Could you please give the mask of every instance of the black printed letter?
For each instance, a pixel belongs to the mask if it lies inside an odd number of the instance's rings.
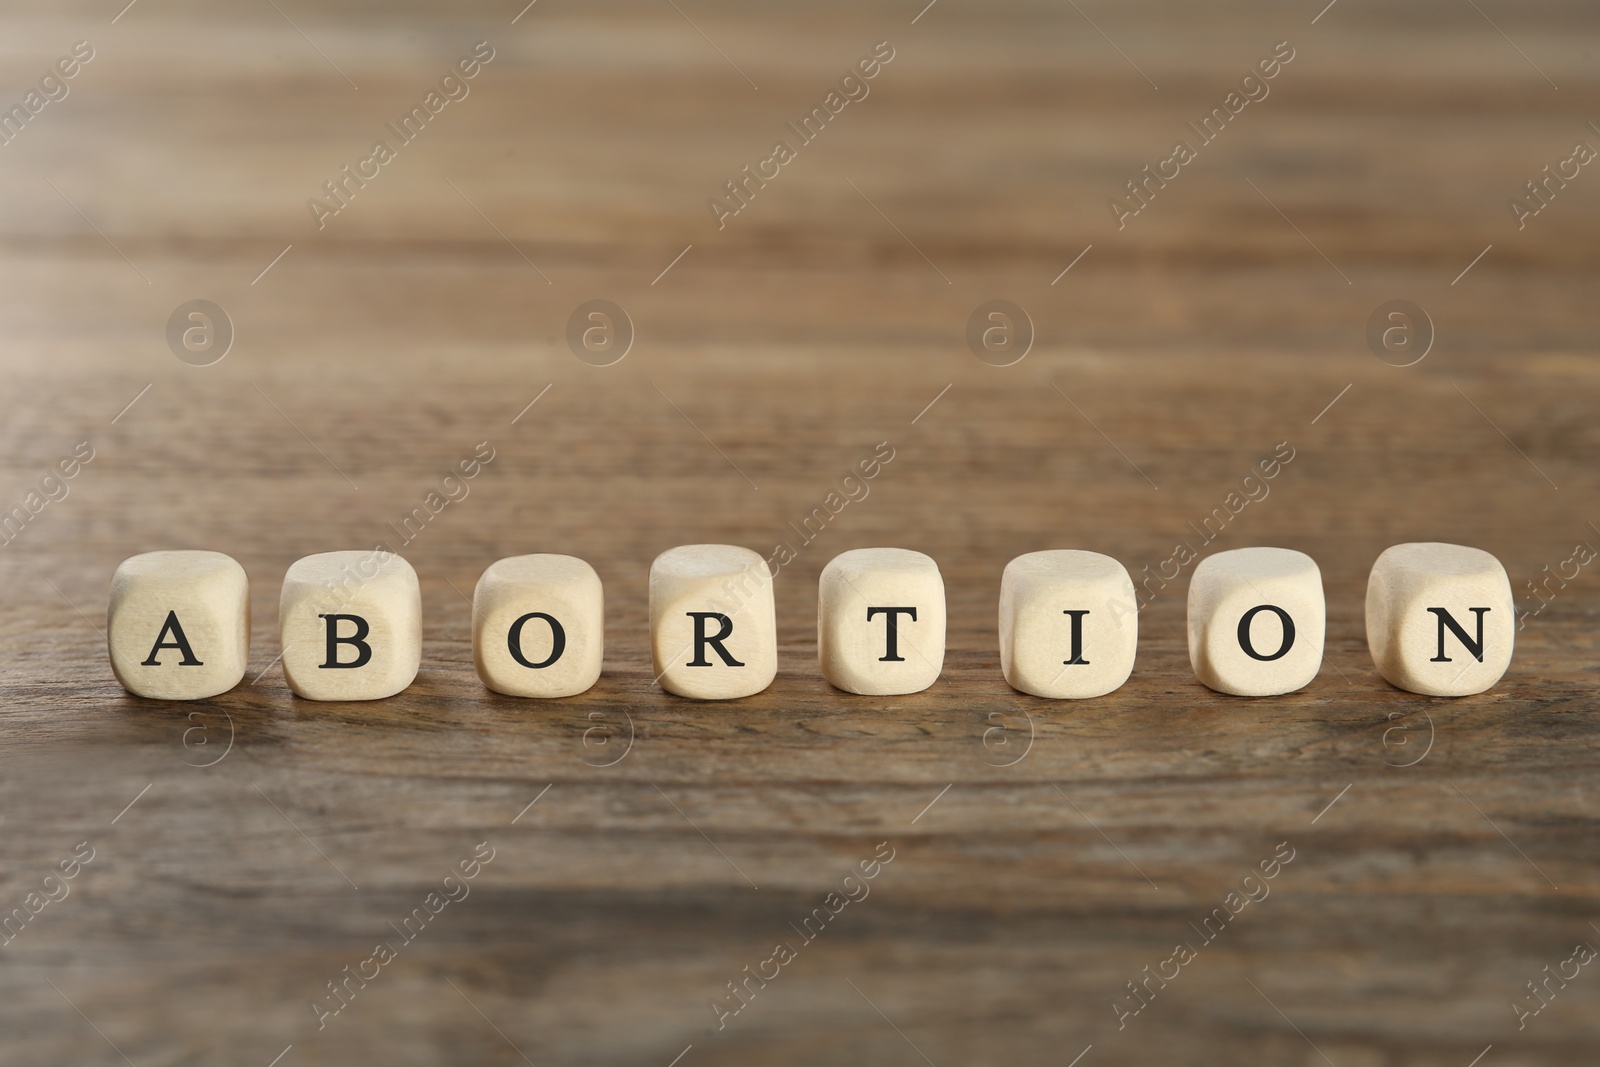
[[[1470,639],[1465,631],[1452,615],[1444,608],[1433,607],[1425,609],[1438,617],[1438,654],[1429,662],[1453,662],[1445,654],[1444,644],[1446,627],[1454,634],[1477,661],[1482,662],[1484,639],[1483,632],[1484,614],[1492,609],[1485,607],[1468,608],[1476,615],[1477,640]]]
[[[1262,661],[1270,661],[1282,658],[1292,648],[1295,638],[1295,626],[1289,614],[1279,607],[1271,605],[1259,605],[1246,612],[1239,623],[1237,634],[1241,649],[1251,658]],[[1282,626],[1282,641],[1279,649],[1272,654],[1264,655],[1256,651],[1251,641],[1250,631],[1252,622],[1255,616],[1262,611],[1271,611],[1280,618]]]
[[[715,612],[686,612],[694,621],[694,638],[695,656],[686,666],[714,666],[705,656],[707,646],[715,649],[725,665],[733,667],[741,667],[745,664],[732,658],[721,642],[730,637],[733,627],[732,620],[726,615]],[[705,632],[706,619],[717,619],[719,624],[719,630],[716,634],[708,636]]]
[[[160,666],[156,655],[163,649],[178,649],[182,655],[179,665],[192,666],[204,665],[195,656],[174,611],[170,610],[148,658],[139,665],[150,666]],[[164,640],[170,632],[174,639],[169,643]]]
[[[508,638],[508,647],[511,655],[522,666],[532,669],[542,669],[554,664],[563,654],[566,642],[564,628],[556,619],[546,613],[534,612],[523,615],[514,622],[509,631]],[[545,621],[550,626],[552,637],[552,647],[549,657],[538,663],[530,662],[523,654],[521,648],[521,632],[525,623],[533,618]]]
[[[867,622],[871,622],[875,614],[881,613],[886,615],[887,632],[886,639],[886,654],[878,659],[882,662],[897,662],[904,661],[904,657],[898,654],[898,641],[897,616],[901,614],[909,615],[911,621],[917,621],[917,609],[913,607],[869,607],[867,611]]]
[[[1063,662],[1067,665],[1090,665],[1082,656],[1082,618],[1090,612],[1085,610],[1064,610],[1063,613],[1071,617],[1071,658]]]
[[[372,649],[365,639],[369,633],[369,625],[363,617],[349,614],[319,614],[326,622],[326,662],[320,664],[318,668],[359,668],[368,663],[372,656]],[[347,663],[338,661],[338,647],[341,643],[358,646],[359,651],[355,660]],[[347,620],[354,622],[356,628],[354,634],[343,638],[337,635],[338,623]]]

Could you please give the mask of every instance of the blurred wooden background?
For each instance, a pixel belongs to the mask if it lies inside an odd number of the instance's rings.
[[[0,106],[19,102],[78,40],[95,56],[0,149],[0,512],[22,505],[55,460],[90,441],[95,458],[0,551],[0,914],[13,914],[82,840],[95,858],[0,949],[0,1063],[175,1064],[1138,1064],[1514,1065],[1582,1063],[1600,1041],[1600,978],[1583,970],[1519,1027],[1516,1006],[1597,930],[1596,577],[1585,569],[1529,621],[1503,684],[1473,699],[1429,700],[1388,689],[1366,657],[1361,614],[1366,568],[1389,543],[1441,539],[1487,548],[1504,560],[1519,595],[1600,535],[1596,287],[1600,173],[1585,166],[1520,231],[1506,200],[1600,134],[1594,6],[1569,3],[1004,3],[736,4],[712,1],[308,5],[95,1],[9,7],[0,19]],[[1183,576],[1145,611],[1135,675],[1110,698],[1055,704],[1012,693],[999,676],[994,614],[1003,564],[1034,548],[1086,547],[1154,568],[1278,441],[1296,457],[1214,546],[1285,545],[1314,555],[1328,583],[1329,642],[1322,676],[1285,699],[1224,699],[1193,681],[1183,648]],[[370,705],[294,701],[275,666],[277,582],[300,554],[375,544],[483,440],[496,458],[404,551],[424,582],[425,668],[404,696]],[[772,548],[882,441],[896,458],[778,578],[781,673],[762,697],[714,706],[668,697],[650,685],[644,578],[656,552],[690,541]],[[138,701],[113,683],[101,635],[110,571],[127,554],[179,546],[230,552],[253,578],[253,682],[195,706]],[[943,681],[915,697],[873,700],[832,691],[815,670],[815,577],[835,552],[877,544],[929,551],[947,577],[951,648]],[[542,704],[488,695],[470,670],[467,594],[491,560],[528,551],[574,552],[607,583],[607,673],[585,697]],[[482,40],[495,57],[322,231],[305,205]],[[882,41],[895,58],[721,231],[706,205]],[[1121,231],[1106,206],[1284,40],[1295,58]],[[496,851],[472,885],[320,1031],[312,1005],[484,840]],[[894,862],[723,1029],[710,1008],[883,842]],[[1125,1028],[1113,1006],[1283,841],[1295,860]],[[966,348],[967,317],[990,298],[1023,306],[1037,335],[1021,363],[990,367]],[[1367,350],[1367,317],[1395,298],[1425,307],[1437,333],[1426,359],[1399,369]],[[567,348],[568,316],[594,298],[625,308],[636,337],[621,363],[591,367]],[[237,336],[220,363],[192,367],[168,350],[167,318],[195,298],[224,307]]]

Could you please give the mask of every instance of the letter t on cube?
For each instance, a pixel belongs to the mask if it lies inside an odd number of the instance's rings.
[[[767,688],[776,675],[777,645],[772,576],[763,557],[746,548],[724,545],[688,545],[666,550],[652,564],[649,579],[649,608],[653,664],[663,689],[688,698],[708,700],[748,697]]]
[[[291,690],[301,698],[330,701],[354,701],[386,698],[402,691],[415,679],[421,660],[421,592],[415,571],[405,559],[377,548],[372,551],[344,551],[307,555],[291,565],[285,576],[280,601],[280,628],[283,670]]]
[[[829,682],[843,691],[866,695],[892,695],[916,693],[930,687],[940,674],[945,654],[946,612],[943,579],[934,560],[923,553],[895,548],[871,548],[843,552],[827,564],[820,575],[818,597],[818,651],[820,667]]]
[[[1134,587],[1126,569],[1110,556],[1082,550],[1052,550],[1024,554],[1009,562],[1002,576],[999,612],[999,631],[1002,671],[1009,685],[1025,693],[1046,698],[1086,698],[1104,695],[1120,687],[1131,673],[1137,650],[1138,610]]]
[[[1475,548],[1443,543],[1409,543],[1392,546],[1379,555],[1370,573],[1366,601],[1366,629],[1370,653],[1380,674],[1397,688],[1430,696],[1462,696],[1486,691],[1502,677],[1512,660],[1515,630],[1514,601],[1506,570],[1492,554]]]
[[[114,572],[108,614],[108,641],[112,671],[126,690],[141,697],[176,700],[202,699],[222,694],[237,685],[245,673],[249,647],[248,581],[244,569],[230,556],[212,551],[184,550],[143,553],[125,560]]]

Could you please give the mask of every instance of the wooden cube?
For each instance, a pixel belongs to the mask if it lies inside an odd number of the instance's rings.
[[[1027,553],[1012,560],[1003,571],[999,607],[999,634],[1002,671],[1008,684],[1025,693],[1046,698],[1085,698],[1105,695],[1120,687],[1130,675],[1137,651],[1138,608],[1132,580],[1120,562],[1104,554],[1079,550],[1052,550]]]
[[[531,554],[502,559],[490,565],[479,579],[473,597],[473,659],[479,677],[490,690],[510,696],[549,698],[577,695],[589,689],[600,677],[603,653],[603,591],[600,579],[589,563],[570,555]]]
[[[1258,547],[1221,552],[1203,559],[1193,572],[1188,597],[1188,641],[1191,663],[1198,679],[1209,688],[1232,695],[1257,696],[1290,693],[1308,684],[1319,672],[1323,652],[1326,614],[1320,571],[1314,561],[1304,553],[1280,548]]]
[[[297,695],[310,700],[349,701],[381,699],[401,692],[415,679],[421,660],[421,605],[418,578],[408,561],[383,549],[368,551],[338,551],[305,556],[291,565],[285,576],[280,601],[280,626],[283,669],[290,688]]]
[[[108,646],[113,673],[126,690],[136,695],[155,699],[190,700],[212,697],[232,689],[245,675],[249,651],[248,577],[239,563],[221,552],[193,550],[145,552],[123,561],[113,574],[108,614]]]
[[[893,547],[846,551],[827,563],[820,577],[818,596],[818,654],[822,672],[832,685],[848,692],[867,695],[910,694],[926,689],[940,676],[945,652],[946,614],[943,580],[934,559],[922,553]]]
[[[1477,548],[1431,542],[1398,544],[1387,549],[1378,558],[1370,571],[1366,600],[1366,630],[1370,654],[1381,676],[1398,688],[1429,696],[1462,696],[1486,691],[1503,676],[1512,659],[1515,629],[1515,606],[1506,570],[1494,556]]]
[[[694,699],[713,700],[737,698],[762,692],[775,678],[777,658],[776,622],[771,574],[763,557],[746,548],[723,545],[688,545],[670,549],[654,559],[649,576],[649,604],[652,656],[658,683],[669,692]]]

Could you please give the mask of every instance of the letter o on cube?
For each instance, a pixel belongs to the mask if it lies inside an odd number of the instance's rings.
[[[899,695],[919,692],[931,686],[941,673],[945,653],[946,615],[944,584],[935,560],[923,553],[897,548],[871,548],[847,551],[833,558],[821,572],[818,594],[818,653],[821,670],[830,683],[841,690],[862,695]]]
[[[1509,578],[1501,563],[1485,550],[1444,543],[1406,543],[1387,548],[1376,560],[1370,572],[1366,599],[1366,627],[1369,650],[1380,674],[1397,688],[1429,696],[1462,696],[1483,692],[1499,681],[1511,663],[1515,631],[1515,609]]]
[[[666,550],[652,564],[649,579],[649,606],[653,665],[663,688],[676,695],[703,700],[732,699],[756,694],[768,687],[776,675],[777,651],[775,610],[771,574],[763,557],[747,548],[724,545],[688,545]]]
[[[568,554],[531,554],[502,559],[490,565],[478,580],[473,599],[473,651],[475,668],[484,685],[495,692],[518,697],[554,698],[576,695],[592,687],[600,676],[603,656],[603,591],[600,579],[590,564]]]
[[[1053,550],[1028,553],[1011,560],[1003,572],[999,608],[999,633],[1002,671],[1008,684],[1022,692],[1046,698],[1087,698],[1105,695],[1120,687],[1130,675],[1137,651],[1138,610],[1134,587],[1126,569],[1116,560],[1103,554],[1079,550]]]
[[[417,575],[409,563],[397,555],[377,549],[369,551],[340,551],[310,555],[297,560],[286,572],[280,599],[280,633],[284,674],[292,691],[304,699],[329,701],[379,700],[402,692],[415,678],[421,661],[421,599]]]
[[[1192,576],[1188,598],[1188,644],[1191,662],[1197,678],[1209,688],[1227,694],[1249,696],[1277,695],[1297,691],[1315,678],[1321,666],[1327,613],[1319,568],[1307,554],[1282,548],[1257,547],[1221,552],[1202,560]]]
[[[123,561],[113,574],[108,613],[107,635],[112,672],[127,691],[142,697],[173,700],[193,700],[216,696],[235,687],[245,674],[249,650],[248,578],[241,564],[225,554],[211,551],[185,550],[142,553]]]

